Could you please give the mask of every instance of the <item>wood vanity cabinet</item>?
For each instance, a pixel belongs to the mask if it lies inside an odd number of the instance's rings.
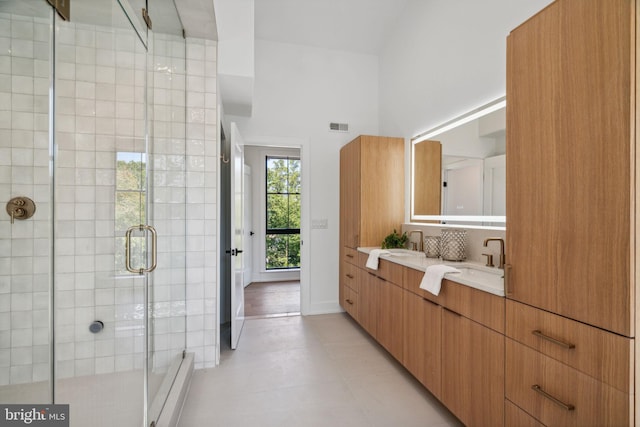
[[[395,229],[399,231],[404,218],[404,138],[370,136],[361,135],[343,147],[340,152],[340,228],[339,303],[349,314],[356,309],[346,300],[355,301],[345,296],[356,292],[360,298],[367,298],[372,301],[376,298],[366,289],[364,295],[360,295],[358,290],[346,289],[347,268],[344,263],[358,264],[356,247],[380,246],[383,239]],[[368,312],[364,311],[365,324],[368,324]],[[366,306],[362,300],[356,304],[361,308]],[[364,282],[368,279],[364,276],[360,279]]]
[[[378,334],[377,321],[379,306],[379,279],[372,273],[363,270],[361,273],[360,300],[360,309],[358,322],[371,336],[377,339]]]
[[[403,358],[402,362],[406,369],[413,375],[437,398],[441,398],[441,306],[409,291],[405,290],[403,302]]]
[[[505,339],[503,335],[446,308],[442,312],[442,384],[441,401],[467,426],[480,426],[493,427],[503,424],[504,386],[504,353]]]
[[[522,419],[524,412],[546,426],[606,426],[635,425],[639,407],[635,400],[636,369],[635,365],[637,225],[640,221],[635,201],[638,197],[636,134],[640,117],[637,111],[637,39],[640,4],[637,0],[557,0],[510,33],[507,42],[507,211],[506,252],[507,267],[506,368],[507,421]]]
[[[636,192],[635,179],[635,135],[632,131],[636,117],[635,58],[636,0],[585,1],[581,0],[558,0],[510,33],[507,44],[507,206],[506,259],[510,265],[507,297],[629,337],[634,337],[634,306],[635,288],[631,277],[636,251],[631,245],[636,222],[636,210],[631,208]]]
[[[367,254],[360,253],[358,264],[361,270],[361,275],[366,276],[360,288],[361,300],[361,325],[392,355],[398,360],[402,361],[403,348],[402,333],[403,324],[402,319],[403,302],[402,273],[403,267],[387,260],[379,260],[378,270],[366,269]]]
[[[342,262],[339,292],[340,303],[347,312],[356,320],[360,317],[359,313],[360,301],[359,303],[360,270],[354,260],[356,259],[356,250],[347,250],[344,255],[344,259]]]
[[[404,294],[404,355],[403,364],[455,415],[467,426],[478,426],[497,427],[504,425],[504,358],[505,340],[504,333],[505,299],[444,279],[438,297],[418,288],[424,272],[405,267],[403,280]]]

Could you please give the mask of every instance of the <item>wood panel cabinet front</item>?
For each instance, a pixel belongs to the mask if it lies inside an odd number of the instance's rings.
[[[633,396],[615,389],[532,349],[507,338],[506,347],[506,398],[533,416],[546,426],[589,427],[629,426],[633,417]]]
[[[441,401],[468,427],[478,426],[495,427],[502,426],[504,422],[504,356],[505,336],[447,309],[442,309],[442,394]]]
[[[340,232],[341,244],[351,248],[374,246],[380,246],[385,236],[395,229],[399,230],[404,218],[404,138],[361,135],[342,148],[340,156]]]
[[[539,422],[520,408],[508,400],[505,400],[505,427],[546,427]]]
[[[403,304],[403,289],[399,286],[390,282],[377,277],[377,284],[379,295],[379,306],[377,316],[377,340],[386,350],[398,360],[402,362],[403,350],[403,320],[402,316]]]
[[[544,354],[578,370],[623,392],[633,393],[633,358],[634,344],[633,340],[616,334],[513,301],[507,301],[507,336]]]
[[[434,303],[404,289],[403,310],[403,357],[402,362],[406,369],[410,372],[437,398],[441,398],[441,358],[442,354],[441,341],[441,307]]]
[[[349,315],[357,321],[360,317],[359,312],[359,294],[355,292],[351,287],[345,286],[342,306]]]
[[[377,321],[379,306],[379,279],[372,273],[362,271],[360,276],[359,299],[359,319],[357,319],[361,326],[373,337],[377,339],[378,334],[377,327]]]
[[[636,194],[635,173],[635,137],[632,131],[635,120],[635,61],[636,1],[624,0],[591,1],[575,0],[558,0],[513,31],[508,38],[507,81],[507,212],[509,223],[506,233],[507,262],[511,264],[507,297],[629,337],[634,337],[634,286],[631,276],[635,253],[631,246],[632,232],[636,222],[632,201]]]
[[[360,149],[360,144],[357,140],[342,147],[340,154],[340,236],[341,246],[345,246],[353,249],[357,248],[359,244],[361,204],[360,203],[360,178],[361,174]]]

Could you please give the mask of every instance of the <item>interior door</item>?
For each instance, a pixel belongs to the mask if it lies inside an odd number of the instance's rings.
[[[231,224],[232,248],[230,249],[231,259],[231,348],[236,350],[244,322],[244,282],[243,277],[244,273],[243,256],[244,226],[244,189],[243,185],[244,175],[244,155],[243,148],[244,144],[236,124],[231,123],[231,161],[232,165],[231,194],[232,199],[231,208]]]
[[[252,241],[254,233],[252,229],[253,220],[252,215],[252,193],[251,188],[252,170],[248,165],[244,165],[244,228],[243,232],[244,236],[243,252],[244,260],[244,268],[243,281],[244,287],[248,286],[251,282],[252,277],[253,255],[253,248]]]

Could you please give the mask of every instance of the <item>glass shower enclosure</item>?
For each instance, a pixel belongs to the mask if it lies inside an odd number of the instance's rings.
[[[157,420],[183,358],[186,338],[185,297],[186,160],[185,145],[185,45],[179,18],[172,0],[71,0],[70,20],[63,19],[46,0],[0,0],[0,206],[0,288],[0,404],[69,404],[71,426],[148,426]],[[162,17],[149,29],[141,9]]]

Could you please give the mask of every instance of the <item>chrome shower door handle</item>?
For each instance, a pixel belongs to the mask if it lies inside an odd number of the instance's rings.
[[[130,272],[140,274],[149,273],[155,270],[157,266],[157,233],[154,227],[148,225],[140,224],[140,225],[129,227],[126,232],[125,237],[125,268]],[[147,267],[134,268],[131,264],[131,236],[134,230],[144,231],[145,230],[151,234],[151,265]]]

